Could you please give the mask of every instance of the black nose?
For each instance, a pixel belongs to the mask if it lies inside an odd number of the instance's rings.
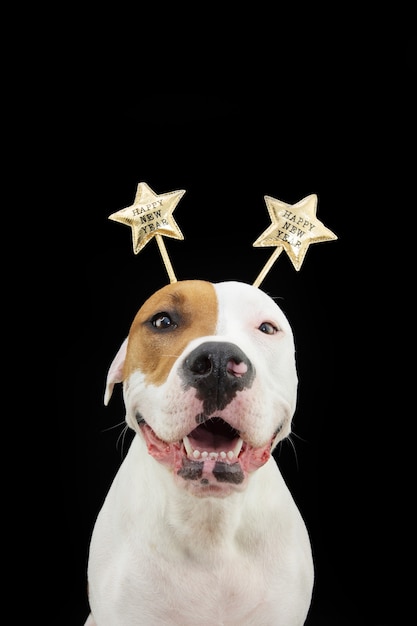
[[[235,396],[237,392],[249,387],[252,385],[255,373],[254,368],[247,356],[237,345],[227,342],[206,342],[194,349],[185,360],[182,367],[182,373],[186,387],[194,387],[197,391],[197,397],[202,400],[204,413],[208,415],[214,411],[224,409]]]

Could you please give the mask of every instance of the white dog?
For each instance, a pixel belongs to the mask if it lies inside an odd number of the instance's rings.
[[[122,382],[127,423],[136,433],[97,518],[91,540],[88,569],[88,583],[91,614],[85,624],[100,626],[302,626],[310,608],[314,577],[311,547],[305,524],[270,451],[289,434],[296,404],[297,386],[294,340],[288,321],[273,299],[256,287],[235,281],[216,283],[194,280],[170,283],[152,295],[139,310],[128,334],[109,370],[104,404],[108,403],[115,383]]]

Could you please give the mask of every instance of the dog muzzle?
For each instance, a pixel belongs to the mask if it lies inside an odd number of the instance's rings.
[[[254,367],[241,349],[234,344],[226,342],[205,342],[193,350],[184,360],[179,372],[185,390],[193,389],[201,410],[194,416],[196,427],[189,432],[178,442],[168,443],[160,439],[147,423],[142,415],[137,414],[136,418],[146,442],[148,451],[155,459],[171,468],[180,482],[197,495],[226,495],[232,491],[244,489],[248,475],[266,463],[270,457],[272,444],[277,434],[276,432],[263,447],[255,447],[243,438],[236,426],[240,422],[238,415],[233,424],[222,416],[223,411],[232,404],[238,393],[247,390],[252,386],[255,376]]]

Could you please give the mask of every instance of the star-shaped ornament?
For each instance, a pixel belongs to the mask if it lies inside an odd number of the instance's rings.
[[[272,223],[258,238],[253,244],[254,247],[261,247],[276,246],[277,250],[274,253],[272,261],[267,264],[268,268],[258,278],[258,284],[254,283],[257,287],[266,273],[279,254],[285,250],[296,270],[300,270],[302,264],[309,245],[330,240],[336,240],[337,236],[320,222],[316,217],[317,203],[317,195],[311,194],[293,205],[288,204],[269,196],[264,197]]]
[[[138,254],[153,237],[160,235],[182,240],[184,237],[173,217],[172,214],[179,201],[184,194],[186,190],[180,190],[158,195],[145,183],[141,181],[138,185],[135,199],[133,205],[114,213],[109,216],[109,219],[122,223],[131,227],[134,253]]]

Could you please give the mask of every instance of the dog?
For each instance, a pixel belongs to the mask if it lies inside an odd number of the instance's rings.
[[[275,446],[289,435],[297,398],[297,376],[294,337],[288,320],[271,296],[255,286],[235,281],[213,283],[202,280],[185,280],[167,284],[148,298],[138,311],[127,335],[108,371],[104,401],[107,406],[116,383],[122,383],[127,425],[136,432],[96,519],[89,548],[87,575],[90,614],[84,626],[303,626],[310,610],[314,581],[314,568],[311,544],[306,525],[272,455]]]

